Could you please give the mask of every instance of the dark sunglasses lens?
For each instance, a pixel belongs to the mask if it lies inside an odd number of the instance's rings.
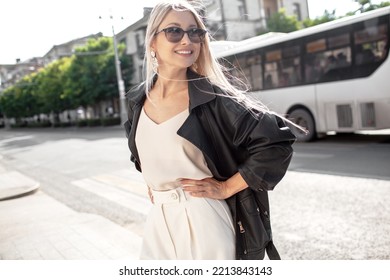
[[[188,33],[188,35],[192,43],[200,43],[203,41],[206,31],[202,29],[195,28],[188,31],[184,31],[183,29],[176,27],[172,27],[170,28],[166,28],[164,31],[166,35],[167,40],[173,43],[177,43],[178,42],[183,38],[184,34],[184,33]]]
[[[201,29],[193,29],[188,32],[190,39],[193,43],[199,43],[203,41],[205,33],[205,31]]]
[[[169,41],[174,43],[178,42],[182,39],[184,35],[184,31],[180,28],[172,27],[174,28],[169,28],[165,29],[165,33],[168,40]]]

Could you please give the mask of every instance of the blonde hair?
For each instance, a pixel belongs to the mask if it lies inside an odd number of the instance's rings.
[[[166,0],[164,1],[160,1],[153,9],[151,13],[146,31],[145,42],[144,70],[145,78],[144,86],[145,85],[146,95],[152,89],[156,73],[153,69],[153,66],[151,52],[151,46],[155,35],[161,23],[170,11],[188,11],[192,13],[199,28],[207,30],[202,14],[205,10],[205,8],[201,1],[197,0]],[[214,85],[220,88],[231,97],[240,103],[247,103],[246,105],[250,108],[254,108],[264,110],[268,110],[263,104],[259,104],[259,102],[250,102],[246,95],[243,94],[248,90],[242,90],[234,86],[229,80],[235,80],[236,84],[244,85],[244,83],[235,77],[227,77],[229,71],[225,71],[225,67],[219,63],[210,50],[210,35],[208,31],[205,36],[204,40],[201,44],[200,53],[196,62],[197,68],[191,66],[191,70],[206,78]]]

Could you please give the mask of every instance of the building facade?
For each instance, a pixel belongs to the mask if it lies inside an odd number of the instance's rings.
[[[99,32],[100,33],[90,35],[80,38],[75,39],[65,43],[58,45],[54,45],[43,57],[44,65],[46,65],[54,61],[63,57],[69,57],[73,55],[76,49],[77,48],[83,46],[87,43],[87,41],[91,39],[95,39],[99,38],[103,36],[103,34]]]
[[[63,57],[68,57],[74,54],[74,50],[78,47],[85,45],[89,39],[98,38],[103,36],[102,33],[98,33],[75,39],[71,41],[58,45],[53,46],[43,57],[37,57],[31,58],[25,61],[21,61],[17,60],[15,64],[8,64],[0,65],[0,92],[6,88],[13,85],[25,76],[37,71],[41,68],[45,66],[54,61]]]
[[[152,9],[145,7],[144,10],[143,17],[139,20],[122,31],[115,35],[118,43],[124,43],[126,46],[126,53],[132,57],[133,67],[134,72],[131,83],[134,85],[140,83],[143,79],[143,63],[145,51],[144,48],[146,29],[150,13]]]
[[[299,21],[309,17],[308,5],[307,0],[208,0],[207,10],[208,14],[208,27],[215,40],[224,40],[237,41],[253,37],[265,31],[267,26],[267,21],[272,15],[281,9],[285,9],[287,15],[295,15]]]

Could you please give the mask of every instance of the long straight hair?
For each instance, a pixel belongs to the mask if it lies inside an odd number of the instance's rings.
[[[204,5],[198,0],[187,1],[183,0],[166,0],[164,1],[160,1],[153,9],[151,13],[146,31],[145,42],[144,71],[145,79],[144,84],[147,95],[152,89],[155,77],[158,73],[153,70],[153,66],[151,54],[151,46],[160,25],[169,12],[173,10],[178,11],[188,11],[192,13],[194,17],[198,27],[207,30],[202,14],[204,13],[205,9]],[[245,94],[246,89],[240,89],[245,87],[245,83],[239,80],[235,77],[227,77],[229,71],[225,71],[225,67],[219,63],[210,50],[210,35],[208,31],[201,45],[199,56],[196,62],[197,68],[191,66],[191,70],[208,79],[213,84],[221,88],[224,92],[237,101],[247,103],[248,107],[264,110],[268,110],[264,105],[258,102],[250,102]],[[241,84],[240,88],[230,83],[233,79],[236,84]]]
[[[228,69],[217,61],[210,50],[210,33],[207,32],[201,46],[199,56],[196,62],[197,66],[196,69],[191,65],[191,70],[197,73],[201,76],[210,81],[210,83],[220,88],[224,93],[223,95],[231,98],[255,115],[262,112],[267,112],[278,115],[278,114],[268,109],[261,101],[246,94],[249,88],[248,85],[237,77],[230,75]],[[144,83],[141,84],[145,89],[147,97],[154,84],[155,76],[159,74],[153,70],[153,66],[151,52],[151,46],[160,25],[169,12],[173,10],[178,11],[188,11],[192,13],[194,17],[198,27],[207,30],[203,16],[206,9],[201,0],[164,0],[155,5],[151,13],[146,31],[145,40],[144,73],[146,75]],[[284,117],[280,116],[288,123],[305,133],[306,130]],[[219,95],[218,93],[211,92],[209,93]]]

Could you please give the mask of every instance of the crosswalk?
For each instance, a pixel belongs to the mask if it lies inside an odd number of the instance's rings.
[[[142,175],[136,173],[137,171],[130,169],[126,169],[98,175],[73,181],[72,185],[76,186],[82,189],[123,206],[140,215],[146,217],[152,205],[147,194],[147,188],[142,178]]]

